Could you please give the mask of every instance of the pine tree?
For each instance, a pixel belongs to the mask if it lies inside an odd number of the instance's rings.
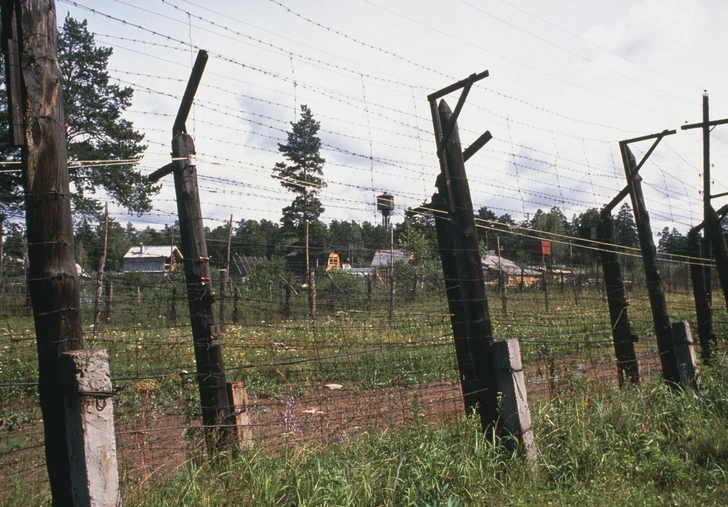
[[[106,68],[113,49],[96,46],[93,34],[89,33],[86,21],[78,21],[67,15],[58,36],[59,65],[63,76],[63,101],[67,135],[69,164],[73,209],[78,217],[89,216],[100,217],[102,206],[93,196],[102,191],[130,212],[141,213],[151,210],[151,197],[161,188],[150,183],[133,165],[104,165],[72,162],[87,160],[125,160],[137,158],[145,152],[144,136],[133,128],[132,123],[122,118],[122,113],[130,106],[133,93],[131,88],[111,84]],[[4,173],[0,178],[0,196],[5,209],[14,215],[22,211],[22,181],[19,173]],[[19,151],[10,147],[7,117],[7,98],[4,88],[0,96],[0,157],[5,160],[19,160]]]
[[[296,122],[291,123],[292,130],[287,133],[287,142],[279,145],[279,151],[285,158],[287,162],[280,162],[275,164],[273,176],[281,180],[281,185],[287,190],[295,194],[293,202],[283,209],[282,224],[284,233],[296,232],[300,238],[306,221],[313,222],[318,220],[324,209],[318,197],[320,190],[326,185],[322,178],[325,160],[321,157],[320,152],[321,141],[317,134],[320,128],[319,122],[315,121],[310,109],[305,105],[301,105],[301,118]]]

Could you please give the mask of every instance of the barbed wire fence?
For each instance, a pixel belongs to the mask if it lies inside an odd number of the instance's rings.
[[[420,422],[439,422],[463,416],[464,411],[442,272],[436,261],[431,265],[398,264],[394,270],[362,276],[318,269],[317,282],[320,317],[314,326],[307,317],[306,293],[296,289],[295,275],[263,271],[247,278],[233,276],[226,301],[224,351],[228,380],[243,380],[247,388],[252,439],[272,448],[285,442],[343,443],[362,434]],[[423,162],[421,137],[429,138],[428,119],[414,111],[377,104],[369,92],[370,83],[409,97],[426,89],[411,83],[309,57],[256,40],[290,59],[355,78],[357,91],[331,89],[297,75],[274,72],[223,53],[210,54],[219,63],[246,72],[241,80],[223,76],[196,105],[201,113],[195,123],[229,133],[222,150],[199,150],[199,164],[227,173],[200,175],[206,224],[225,224],[230,212],[259,217],[271,211],[240,202],[242,197],[257,196],[282,204],[290,200],[276,186],[253,182],[251,176],[268,178],[272,164],[250,162],[223,152],[243,149],[278,158],[276,143],[284,140],[292,101],[285,94],[240,93],[247,80],[267,79],[289,85],[299,94],[294,100],[339,104],[343,113],[321,112],[328,165],[339,172],[326,177],[330,187],[325,207],[345,220],[350,210],[374,211],[374,187],[401,196],[407,205],[418,205],[425,196],[411,184],[430,181],[434,165]],[[163,477],[205,451],[184,278],[178,273],[146,276],[107,274],[113,290],[99,335],[92,338],[94,280],[80,279],[86,347],[108,349],[115,395],[117,444],[124,487]],[[611,329],[598,257],[601,245],[482,221],[480,229],[503,237],[550,241],[563,247],[560,272],[515,275],[504,282],[501,272],[489,272],[486,279],[496,339],[519,338],[530,397],[560,397],[581,379],[618,384]],[[480,115],[510,134],[492,141],[487,162],[474,162],[471,180],[481,203],[506,195],[494,209],[526,218],[535,207],[560,205],[565,213],[606,203],[623,181],[614,163],[608,136],[567,132],[475,103]],[[17,479],[44,473],[43,430],[37,402],[37,357],[23,278],[3,280],[0,350],[0,494],[12,490]],[[659,199],[652,216],[681,225],[693,225],[696,187],[681,176],[685,170],[699,170],[673,146],[667,145],[681,161],[676,165],[650,159],[650,167],[662,176],[662,183],[646,185]],[[638,250],[622,249],[619,256],[624,261],[633,330],[641,339],[635,346],[644,378],[661,372]],[[97,38],[123,49],[126,43],[143,57],[174,60],[194,47],[191,43],[72,2],[62,2],[151,37],[152,41],[101,33]],[[672,318],[688,320],[696,330],[688,270],[695,259],[662,256],[661,267]],[[113,78],[142,95],[180,102],[169,83],[184,80],[114,68]],[[631,131],[563,115],[494,89],[487,92],[550,118],[560,117],[574,124],[621,134]],[[153,137],[144,161],[119,161],[151,171],[157,168],[153,159],[167,160],[169,145]],[[153,212],[137,221],[155,226],[172,220],[167,193]],[[713,292],[714,329],[722,341],[728,321],[721,294]],[[552,137],[554,149],[518,140],[535,131]],[[198,17],[198,21],[228,37],[247,37],[242,33]],[[220,95],[261,107],[233,108],[217,99]],[[442,73],[395,53],[401,63],[418,67],[430,75]],[[156,111],[131,109],[137,117],[172,117]],[[200,127],[197,139],[217,142]],[[360,96],[366,81],[369,102]],[[225,266],[214,263],[213,278]],[[371,45],[370,50],[383,54],[387,50]],[[225,195],[237,201],[220,203]],[[143,132],[155,134],[151,124]],[[489,178],[497,170],[503,178]],[[465,136],[477,132],[463,128]]]
[[[442,276],[436,263],[429,267],[399,263],[392,278],[388,269],[366,276],[319,268],[318,286],[319,317],[314,325],[309,318],[306,292],[286,293],[286,283],[278,276],[232,277],[225,315],[224,352],[228,380],[244,380],[249,397],[247,439],[274,448],[283,443],[340,444],[365,434],[423,422],[444,422],[465,415]],[[86,328],[86,347],[108,349],[113,380],[118,455],[125,488],[163,477],[205,451],[184,282],[175,272],[152,275],[108,275],[113,285],[113,300],[97,338]],[[519,338],[529,397],[536,400],[568,394],[575,382],[592,381],[617,385],[617,371],[606,299],[595,255],[601,250],[598,243],[573,246],[572,256],[580,260],[569,272],[549,272],[545,288],[543,276],[516,275],[504,284],[501,272],[487,271],[486,279],[496,340]],[[0,379],[3,413],[0,434],[0,488],[7,492],[18,478],[44,473],[42,425],[37,404],[37,362],[33,334],[20,284],[7,283],[3,297],[2,369]],[[640,269],[637,262],[631,275],[636,279],[629,294],[630,318],[635,333],[641,338],[635,345],[643,380],[661,374],[647,294],[639,286]],[[695,329],[695,310],[688,277],[689,259],[662,257],[662,271],[672,273],[666,285],[670,312],[676,320],[688,320]],[[95,280],[81,279],[83,322],[92,322]],[[716,292],[713,303],[715,334],[724,338],[728,323],[722,299]],[[500,228],[498,235],[521,234]],[[501,304],[505,285],[508,308]],[[391,282],[396,286],[395,298],[391,299]],[[636,255],[624,249],[623,258]],[[394,300],[394,319],[388,318]]]

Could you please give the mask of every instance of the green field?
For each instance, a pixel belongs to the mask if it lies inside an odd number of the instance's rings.
[[[476,421],[463,417],[447,305],[437,281],[398,285],[393,317],[389,319],[389,292],[376,286],[370,296],[360,280],[319,281],[319,317],[314,326],[306,318],[306,294],[293,295],[290,318],[283,318],[283,293],[279,286],[244,287],[238,305],[238,324],[232,325],[232,302],[228,302],[224,353],[228,380],[244,380],[255,406],[256,442],[252,449],[208,459],[201,444],[199,403],[186,306],[179,288],[175,316],[171,315],[171,284],[164,280],[120,280],[115,286],[114,312],[95,340],[87,324],[85,348],[108,348],[116,394],[117,434],[124,504],[129,505],[549,505],[585,504],[720,505],[727,492],[725,476],[728,453],[728,371],[724,357],[703,371],[702,396],[671,392],[661,386],[655,365],[655,345],[646,294],[637,290],[629,295],[633,330],[643,338],[637,345],[645,381],[640,388],[617,389],[607,305],[599,289],[582,290],[576,299],[569,287],[551,289],[547,312],[542,290],[510,290],[507,317],[501,309],[500,294],[488,292],[496,339],[520,339],[540,460],[538,479],[529,476],[521,459],[505,450],[492,436],[480,434]],[[37,370],[32,320],[24,314],[21,298],[5,295],[0,363],[1,403],[0,453],[2,501],[6,505],[39,505],[49,498],[41,449],[42,435],[35,385]],[[672,320],[688,319],[695,330],[692,296],[684,291],[667,294]],[[716,333],[723,347],[727,321],[723,305],[714,311]],[[93,284],[82,292],[84,322],[91,323]],[[328,392],[322,385],[341,384],[341,392]],[[326,413],[320,417],[305,411],[315,409]]]

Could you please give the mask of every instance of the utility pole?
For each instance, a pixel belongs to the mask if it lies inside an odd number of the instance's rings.
[[[194,141],[187,133],[185,124],[207,60],[207,53],[200,49],[173,127],[172,155],[174,160],[150,175],[149,180],[156,181],[173,171],[179,219],[181,245],[190,313],[202,413],[208,445],[221,448],[230,443],[234,428],[231,420],[232,410],[228,399],[226,378],[222,353],[222,337],[213,306],[215,294],[213,290],[198,189]]]
[[[702,108],[702,122],[680,126],[682,130],[687,130],[698,128],[702,129],[703,141],[703,184],[704,228],[705,246],[704,253],[709,256],[712,254],[715,261],[723,292],[728,306],[728,249],[722,231],[719,218],[711,203],[712,199],[728,195],[728,193],[723,193],[711,196],[711,183],[710,176],[711,172],[710,151],[710,133],[713,127],[728,123],[728,119],[724,119],[711,121],[709,117],[709,98],[706,90],[703,95]],[[712,301],[712,274],[710,268],[706,266],[705,271],[706,285],[709,301]]]
[[[53,505],[58,506],[73,505],[60,358],[62,353],[83,348],[78,277],[76,268],[62,95],[62,78],[57,56],[57,20],[54,0],[3,0],[0,4],[2,19],[2,44],[9,101],[11,140],[13,145],[21,148],[28,249],[28,284],[34,316],[38,354],[39,384],[38,389],[43,420],[45,451]]]

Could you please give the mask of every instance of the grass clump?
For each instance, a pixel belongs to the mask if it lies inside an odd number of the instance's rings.
[[[377,434],[339,435],[333,443],[318,445],[290,443],[276,450],[262,445],[235,455],[223,455],[214,460],[186,464],[170,479],[141,486],[125,483],[124,502],[129,505],[223,505],[370,506],[571,505],[723,505],[728,495],[728,428],[728,370],[722,365],[704,371],[702,394],[671,389],[659,382],[619,390],[588,379],[574,379],[569,393],[547,401],[532,402],[532,413],[539,454],[539,476],[531,476],[522,458],[507,451],[497,438],[482,434],[476,417],[436,426],[415,422],[409,427]]]

